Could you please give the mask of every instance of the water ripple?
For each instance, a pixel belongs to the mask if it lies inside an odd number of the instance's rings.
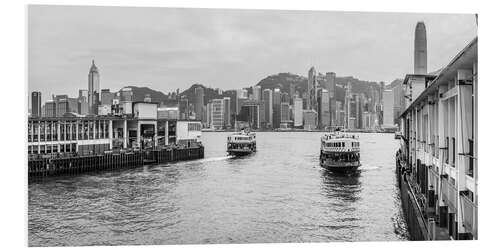
[[[43,181],[37,181],[29,183],[28,234],[30,246],[79,246],[102,245],[247,243],[286,242],[308,242],[390,240],[406,240],[408,235],[401,211],[398,191],[395,185],[394,166],[394,152],[398,145],[389,134],[360,134],[362,166],[359,172],[353,175],[339,175],[324,170],[318,165],[319,141],[321,133],[258,133],[258,152],[252,156],[239,158],[228,157],[224,151],[226,138],[224,133],[204,133],[203,138],[206,148],[205,159],[124,170],[95,173],[69,177],[58,177]]]

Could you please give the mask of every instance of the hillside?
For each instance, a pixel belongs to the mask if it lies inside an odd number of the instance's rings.
[[[306,91],[307,87],[307,78],[303,76],[296,75],[291,73],[281,73],[269,76],[256,83],[264,89],[269,89],[280,88],[284,92],[289,93],[291,83],[295,84],[295,89],[302,93]],[[351,76],[346,77],[336,77],[335,98],[339,101],[343,101],[345,97],[345,87],[349,81],[352,85],[353,93],[364,93],[368,96],[370,96],[371,92],[370,90],[372,87],[379,91],[380,86],[377,82],[360,80]],[[319,73],[318,78],[319,87],[320,86],[324,88],[326,85],[326,80],[324,75],[320,74]]]
[[[159,103],[167,101],[168,97],[163,92],[154,90],[148,87],[127,86],[124,88],[131,88],[133,93],[133,101],[143,101],[146,94],[149,94],[151,98],[152,102],[156,102]]]
[[[290,93],[290,85],[294,84],[296,90],[303,94],[307,88],[307,79],[306,77],[290,73],[279,73],[277,74],[268,76],[258,82],[257,85],[261,86],[262,90],[280,88],[282,92]],[[371,89],[379,90],[380,86],[377,82],[360,80],[351,76],[345,77],[336,77],[335,97],[337,100],[343,102],[345,97],[345,87],[349,81],[350,82],[354,93],[364,93],[368,96],[371,96]],[[187,97],[190,103],[195,103],[195,88],[200,87],[204,88],[205,104],[210,100],[220,98],[227,96],[231,98],[233,103],[236,94],[235,90],[222,91],[220,95],[218,89],[214,89],[197,83],[192,85],[187,89],[181,92],[180,95]],[[160,91],[157,91],[147,87],[127,86],[133,90],[133,101],[143,101],[146,94],[150,95],[153,102],[169,104],[176,104],[175,100],[169,99],[167,95]],[[324,88],[326,85],[326,80],[324,75],[320,73],[318,76],[318,82],[320,86]],[[396,83],[396,79],[391,85]],[[251,89],[247,88],[250,93]]]

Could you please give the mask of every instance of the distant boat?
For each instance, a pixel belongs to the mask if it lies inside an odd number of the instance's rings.
[[[227,137],[227,152],[229,155],[240,156],[251,154],[257,151],[256,144],[256,133],[248,130],[242,130],[241,132],[233,133]]]
[[[341,172],[352,172],[357,170],[360,165],[360,143],[358,138],[359,137],[342,132],[335,132],[331,133],[328,133],[321,137],[320,165],[324,168],[332,171]]]

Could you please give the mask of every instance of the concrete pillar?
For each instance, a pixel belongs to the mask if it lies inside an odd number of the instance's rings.
[[[128,148],[128,134],[127,121],[125,118],[123,128],[123,138],[124,142],[123,146],[124,148]]]
[[[75,137],[76,143],[76,148],[75,152],[77,152],[78,154],[79,150],[78,144],[79,140],[80,132],[79,128],[80,120],[77,120],[75,123],[76,135],[76,139]]]
[[[37,142],[38,154],[40,151],[40,140],[41,142],[40,137],[41,130],[40,125],[41,125],[40,122],[37,122],[37,126],[38,124],[37,129],[38,135]]]
[[[61,139],[61,121],[57,121],[56,124],[57,130],[56,128],[57,132],[57,148],[58,152],[61,152],[61,147],[60,143]]]
[[[93,139],[95,140],[96,138],[96,121],[94,120],[91,122],[92,126]]]
[[[154,147],[158,147],[158,121],[156,121],[154,125]]]
[[[168,141],[169,123],[168,121],[165,121],[165,145],[168,145],[169,144]]]
[[[141,129],[141,125],[142,125],[140,120],[139,119],[137,126],[137,137],[136,139],[140,149],[142,149],[142,145],[141,140],[142,136]]]
[[[113,120],[108,120],[108,133],[110,149],[114,148],[113,147]]]

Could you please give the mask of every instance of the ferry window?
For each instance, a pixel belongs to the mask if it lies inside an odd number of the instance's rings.
[[[345,142],[342,142],[342,147],[345,147]]]

